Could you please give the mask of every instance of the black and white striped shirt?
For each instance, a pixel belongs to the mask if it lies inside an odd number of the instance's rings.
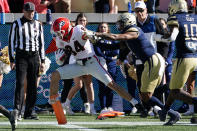
[[[24,17],[20,18],[13,22],[9,35],[9,54],[10,62],[14,62],[15,55],[14,51],[19,50],[27,52],[38,52],[40,56],[41,62],[43,63],[45,59],[44,40],[43,32],[43,28],[40,22],[36,20],[29,20]]]

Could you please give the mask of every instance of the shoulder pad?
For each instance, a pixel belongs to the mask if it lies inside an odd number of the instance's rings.
[[[167,21],[167,25],[170,26],[174,26],[179,27],[179,24],[176,16],[174,15],[173,15],[169,17]]]
[[[133,27],[129,28],[126,32],[138,32],[140,30],[136,29],[138,28]]]

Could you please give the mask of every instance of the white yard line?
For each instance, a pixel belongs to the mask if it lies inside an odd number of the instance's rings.
[[[86,127],[74,125],[70,124],[65,124],[67,125],[56,125],[56,126],[64,128],[73,129],[79,130],[82,131],[101,131],[103,130],[91,129],[90,129]]]
[[[147,125],[162,125],[165,123],[163,122],[146,122],[148,121],[144,122],[140,121],[141,122],[69,122],[65,125],[58,125],[58,123],[56,122],[25,122],[21,121],[23,122],[18,122],[18,125],[48,125],[59,126],[65,128],[76,128],[74,129],[80,128],[80,130],[85,130],[98,131],[100,130],[93,129],[89,129],[85,127],[79,126],[77,125],[119,125],[130,126]],[[174,125],[180,125],[197,126],[197,124],[192,124],[189,122],[178,122]],[[10,125],[10,123],[8,122],[0,122],[0,125]]]

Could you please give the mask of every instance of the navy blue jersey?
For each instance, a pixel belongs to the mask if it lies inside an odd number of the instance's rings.
[[[169,27],[177,26],[179,29],[179,33],[177,37],[175,43],[176,41],[176,57],[179,58],[188,58],[197,57],[197,15],[184,13],[179,13],[181,14],[175,14],[169,17],[168,19],[168,23]]]
[[[135,31],[133,32],[138,32],[138,36],[139,35],[137,39],[131,40],[127,40],[126,43],[129,49],[132,50],[132,51],[137,57],[143,61],[143,63],[147,60],[154,54],[156,53],[153,46],[152,45],[149,40],[146,39],[148,38],[146,38],[144,33],[140,28],[135,25],[133,26],[132,26],[124,32],[130,32]]]

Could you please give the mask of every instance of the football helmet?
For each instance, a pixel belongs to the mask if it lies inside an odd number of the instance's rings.
[[[68,35],[71,28],[70,22],[69,19],[61,17],[57,19],[53,22],[51,32],[54,38],[55,37],[59,37],[60,39],[64,39],[66,35]]]
[[[171,0],[171,1],[168,7],[168,11],[169,15],[172,15],[178,12],[188,12],[187,3],[185,0]]]
[[[119,16],[117,22],[118,29],[121,30],[122,30],[126,27],[130,25],[132,25],[136,24],[136,18],[134,14],[128,13],[124,13],[120,15]]]

